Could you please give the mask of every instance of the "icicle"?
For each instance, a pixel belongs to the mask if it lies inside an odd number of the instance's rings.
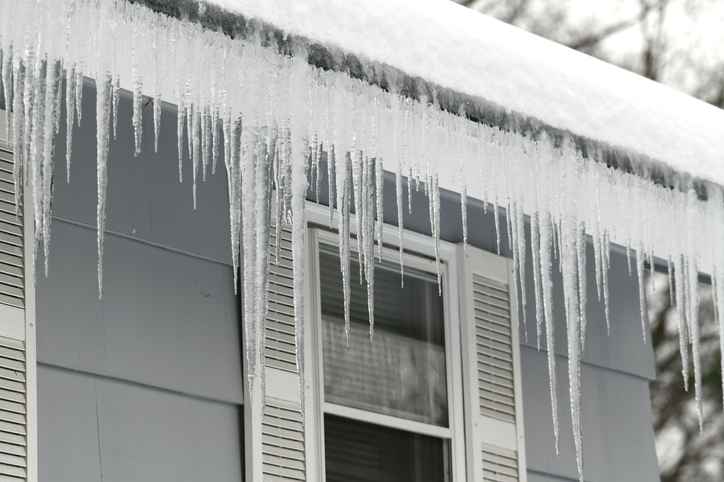
[[[675,306],[675,298],[673,276],[673,269],[671,257],[670,255],[667,259],[667,275],[668,283],[669,299],[669,303],[672,307]]]
[[[408,173],[407,180],[407,190],[408,210],[408,214],[412,215],[412,178],[413,176],[411,168]]]
[[[604,304],[604,314],[607,332],[610,336],[610,315],[609,296],[608,275],[608,271],[610,267],[610,247],[607,233],[603,233],[601,237],[601,241],[603,245],[601,249],[602,261],[602,270],[601,274],[602,282],[602,288]]]
[[[315,134],[315,139],[312,148],[312,162],[314,178],[314,186],[315,202],[319,204],[320,188],[320,160],[321,150],[318,139]]]
[[[138,74],[134,74],[134,79],[132,105],[132,120],[134,136],[134,156],[140,156],[142,147],[143,121],[143,105],[142,82]]]
[[[1,70],[0,75],[3,87],[3,95],[6,110],[9,111],[14,104],[14,80],[13,75],[14,49],[12,44],[4,54],[0,66]],[[7,139],[11,139],[11,122],[7,122]]]
[[[235,293],[238,285],[239,258],[240,252],[241,203],[240,168],[240,151],[241,119],[236,119],[232,129],[227,129],[226,136],[230,145],[230,154],[225,157],[225,164],[227,175],[227,186],[229,202],[230,245],[231,245],[234,282]],[[277,246],[280,242],[278,236],[276,239]]]
[[[198,109],[199,113],[198,127],[199,131],[198,147],[200,150],[200,155],[199,155],[201,166],[202,182],[206,183],[207,176],[207,172],[209,161],[209,157],[208,126],[208,113],[206,109],[202,107],[203,108]]]
[[[432,191],[431,195],[432,199],[431,205],[433,213],[433,226],[434,250],[438,288],[438,294],[442,297],[442,279],[440,265],[440,202],[439,181],[438,176],[436,173],[433,177]]]
[[[464,251],[467,247],[468,241],[468,231],[467,208],[467,185],[463,185],[461,192],[461,217],[463,236],[463,247]]]
[[[374,193],[377,183],[377,176],[375,172],[375,160],[372,158],[367,158],[366,178],[365,182],[366,190],[364,198],[364,203],[366,203],[365,216],[365,235],[364,239],[365,247],[365,276],[367,288],[367,298],[370,340],[372,340],[374,335],[375,320],[374,313],[374,268],[375,264],[374,257],[375,233],[376,228],[375,219],[375,211],[376,201]],[[379,164],[380,170],[381,173],[381,164]]]
[[[549,387],[551,404],[555,449],[557,456],[559,452],[559,433],[558,414],[555,340],[553,309],[553,293],[552,270],[552,233],[550,217],[546,212],[540,219],[540,261],[541,291],[544,310],[546,331],[546,344],[549,380]]]
[[[587,323],[587,315],[586,311],[587,305],[587,284],[586,243],[585,232],[583,223],[579,222],[578,225],[576,240],[576,248],[577,254],[576,258],[578,274],[578,290],[580,325],[581,353],[585,352],[585,346]]]
[[[631,254],[630,241],[626,243],[625,249],[626,259],[628,274],[630,277],[632,274],[632,269]]]
[[[70,183],[70,175],[72,152],[73,133],[75,118],[75,107],[74,103],[75,93],[75,74],[73,68],[66,71],[65,109],[66,107],[66,183]]]
[[[117,76],[112,83],[112,122],[113,140],[117,139],[118,117],[119,108],[120,100],[120,81]]]
[[[682,377],[685,391],[688,391],[689,374],[688,369],[689,365],[688,354],[688,331],[686,319],[687,317],[684,298],[685,286],[684,261],[683,256],[679,256],[674,262],[675,293],[678,324],[677,323],[679,342],[679,351],[681,359],[682,369]]]
[[[219,129],[220,119],[219,115],[218,108],[214,108],[211,126],[212,146],[212,175],[216,174],[217,165],[220,153],[220,148]]]
[[[636,270],[638,286],[638,292],[640,301],[639,305],[640,311],[640,318],[642,333],[642,338],[645,345],[647,341],[647,311],[648,313],[646,298],[644,272],[644,255],[642,246],[640,244],[636,251]]]
[[[111,101],[110,96],[111,80],[110,76],[103,76],[97,83],[96,106],[97,158],[97,244],[98,266],[98,282],[99,298],[103,296],[103,259],[106,213],[106,198],[108,179],[109,135]]]
[[[719,326],[719,353],[724,353],[724,280],[721,279],[722,259],[722,255],[717,253],[718,263],[717,261],[716,271],[712,276],[716,303],[715,310],[717,317],[717,323]],[[721,365],[720,364],[721,373],[724,373],[724,356],[719,356]],[[724,376],[721,380],[722,388],[722,404],[724,404]],[[722,199],[721,192],[718,197],[716,206],[721,207]],[[720,235],[721,233],[721,226],[720,228]]]
[[[376,236],[377,240],[378,256],[379,260],[382,261],[383,232],[384,220],[384,212],[383,208],[384,194],[384,183],[383,164],[381,159],[377,157],[375,168],[376,183],[375,190],[376,212],[377,221]]]
[[[494,221],[496,237],[496,251],[499,256],[501,255],[501,240],[500,229],[499,208],[497,205],[493,205]]]
[[[577,254],[576,247],[577,227],[578,221],[574,218],[564,220],[561,230],[561,239],[562,243],[561,258],[563,277],[568,349],[568,367],[569,391],[572,428],[578,473],[581,481],[583,472],[582,455],[581,403],[580,342],[580,306],[578,297]]]
[[[404,218],[402,168],[401,161],[398,160],[398,168],[395,175],[395,185],[396,197],[397,217],[398,245],[399,259],[400,273],[401,287],[404,287]]]
[[[328,204],[330,225],[331,223],[332,225],[335,208],[335,203],[337,199],[337,192],[335,166],[336,168],[335,152],[333,146],[330,146],[326,153],[327,174],[328,188]]]
[[[190,155],[192,159],[192,186],[193,208],[195,211],[197,208],[197,180],[201,155],[200,134],[200,114],[197,107],[193,107],[189,121],[191,124],[191,129],[188,134],[191,144],[191,148]]]
[[[154,152],[158,153],[159,136],[160,132],[162,112],[162,103],[160,93],[157,92],[153,100],[153,112],[154,134]]]
[[[76,115],[77,126],[80,126],[82,118],[82,108],[84,89],[84,77],[82,69],[80,65],[76,65],[75,70],[76,79],[75,84],[76,87],[75,92]]]
[[[536,314],[536,343],[538,351],[540,351],[544,320],[544,309],[542,295],[542,276],[541,272],[542,268],[540,260],[540,236],[539,215],[536,211],[530,217],[531,245],[531,251],[532,267],[534,286],[534,291]]]
[[[253,178],[255,194],[252,220],[254,224],[256,246],[254,279],[256,284],[255,289],[256,298],[253,300],[256,304],[255,312],[257,317],[256,323],[258,332],[257,344],[257,351],[262,354],[264,349],[263,343],[267,310],[268,271],[270,236],[270,226],[269,209],[270,191],[268,185],[268,178],[271,160],[266,151],[266,143],[257,137],[254,156],[252,162],[255,162],[255,180]],[[296,224],[300,215],[294,211],[293,216],[292,239],[295,309],[295,325],[301,325],[301,315],[297,307],[297,297],[302,296],[297,285],[300,277],[303,281],[303,273],[299,269],[298,252],[299,248],[298,243],[304,243],[304,224],[302,227],[301,242]],[[301,355],[297,355],[297,362],[299,367]],[[264,364],[264,357],[260,356],[260,363]],[[263,374],[263,365],[259,371]]]
[[[55,62],[57,64],[55,68],[56,70],[54,92],[54,104],[53,108],[54,118],[53,135],[56,136],[60,133],[61,121],[62,100],[63,84],[63,64],[62,60]]]
[[[240,256],[242,271],[241,281],[244,304],[244,318],[248,333],[245,341],[248,367],[249,383],[253,384],[260,373],[261,356],[259,355],[260,339],[261,335],[257,310],[257,299],[256,257],[258,253],[256,239],[255,205],[257,188],[256,181],[254,155],[248,148],[248,142],[251,136],[248,128],[243,129],[240,144],[240,154],[241,230],[241,252]]]
[[[177,111],[177,143],[178,165],[178,177],[179,183],[183,183],[183,163],[184,141],[185,106],[183,102],[183,96],[180,96]],[[225,137],[227,143],[229,138],[228,131]],[[225,159],[229,158],[228,152]]]
[[[525,340],[527,341],[528,337],[527,322],[527,300],[526,277],[526,238],[524,220],[524,214],[519,204],[517,202],[513,207],[514,212],[512,221],[515,224],[511,226],[513,233],[513,238],[515,245],[513,249],[517,251],[518,265],[518,281],[520,293],[522,320]]]
[[[698,272],[696,262],[690,258],[687,263],[688,289],[688,301],[687,306],[689,310],[688,316],[689,324],[689,331],[691,339],[694,370],[695,394],[696,408],[700,431],[703,431],[702,392],[701,381],[702,375],[701,371],[700,342],[700,336],[698,314],[699,307],[698,290]]]
[[[14,197],[16,208],[18,213],[22,211],[23,201],[23,193],[25,186],[25,168],[27,161],[25,145],[25,139],[26,131],[24,130],[25,120],[25,111],[23,106],[25,95],[24,89],[26,84],[25,77],[25,69],[16,58],[13,63],[13,114],[11,117],[12,122],[13,148],[15,159],[13,170],[15,187],[14,192]]]
[[[41,234],[43,242],[43,248],[45,275],[48,275],[49,246],[50,238],[51,208],[51,192],[52,186],[55,128],[56,120],[58,116],[56,98],[59,94],[57,90],[57,63],[53,61],[46,61],[45,70],[46,74],[44,92],[45,98],[43,104],[38,106],[45,109],[43,116],[44,124],[42,138],[43,142],[41,171],[40,176],[42,185],[41,208]]]
[[[344,305],[345,333],[347,345],[349,347],[350,325],[350,302],[351,290],[350,267],[350,213],[352,190],[352,161],[350,155],[349,154],[337,157],[338,165],[336,166],[337,184],[337,194],[338,226],[340,265],[342,277]],[[335,145],[335,152],[341,152]]]

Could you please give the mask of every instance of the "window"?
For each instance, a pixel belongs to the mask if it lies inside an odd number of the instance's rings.
[[[456,464],[464,474],[464,464],[459,341],[451,313],[452,285],[447,263],[441,263],[442,283],[438,285],[434,260],[406,254],[403,288],[396,250],[383,251],[383,259],[375,266],[375,330],[371,341],[368,319],[366,286],[360,282],[360,267],[354,254],[350,268],[351,288],[349,345],[345,334],[343,294],[336,235],[316,229],[312,235],[312,258],[319,281],[312,289],[316,306],[310,324],[320,350],[309,350],[314,356],[318,402],[323,431],[319,436],[321,463],[327,482],[347,481],[368,482],[445,482],[458,480]]]

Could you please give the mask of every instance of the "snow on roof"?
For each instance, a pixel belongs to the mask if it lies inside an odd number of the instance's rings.
[[[666,86],[460,6],[448,0],[367,0],[360,2],[340,0],[209,0],[227,11],[266,22],[290,34],[300,35],[328,46],[397,68],[409,75],[421,77],[441,86],[500,105],[558,128],[632,152],[648,156],[676,171],[724,185],[724,113],[719,109]]]

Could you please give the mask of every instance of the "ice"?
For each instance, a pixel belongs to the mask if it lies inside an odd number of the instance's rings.
[[[110,93],[112,81],[109,75],[100,74],[97,80],[96,107],[96,119],[97,145],[96,149],[97,165],[97,245],[98,267],[98,288],[99,298],[103,296],[103,261],[106,215],[106,197],[108,185],[108,164],[110,144],[109,134],[111,105],[112,101]]]
[[[637,176],[608,167],[593,149],[585,157],[573,139],[530,138],[526,133],[487,126],[441,110],[434,102],[403,97],[396,88],[388,92],[338,72],[317,69],[306,63],[303,53],[280,55],[273,45],[263,45],[256,39],[234,39],[187,22],[160,16],[140,5],[110,0],[37,0],[33,2],[0,1],[0,13],[12,11],[19,21],[7,22],[0,39],[2,94],[13,111],[11,133],[16,159],[16,194],[27,186],[33,196],[34,247],[50,258],[53,156],[55,136],[64,121],[66,130],[66,177],[71,172],[73,125],[81,123],[84,74],[96,81],[98,290],[103,293],[102,271],[110,133],[116,135],[120,89],[131,93],[133,149],[141,153],[144,98],[153,103],[154,150],[158,150],[163,101],[178,105],[176,132],[179,183],[183,180],[184,157],[190,160],[193,204],[197,206],[197,185],[223,156],[227,179],[231,259],[244,302],[245,357],[252,377],[262,374],[268,259],[272,236],[279,247],[283,228],[292,230],[295,312],[296,326],[301,330],[303,306],[305,192],[310,161],[314,200],[326,161],[330,219],[337,217],[346,334],[350,334],[351,255],[358,256],[372,335],[374,324],[374,265],[381,256],[385,206],[384,170],[394,171],[400,270],[404,281],[405,215],[412,213],[415,188],[428,198],[419,215],[428,215],[431,238],[427,255],[435,258],[439,281],[442,273],[440,251],[444,211],[440,189],[460,192],[462,245],[467,246],[473,211],[467,209],[474,198],[492,210],[497,252],[506,237],[516,273],[510,284],[525,318],[527,266],[532,266],[537,341],[540,345],[544,329],[555,441],[558,445],[558,428],[553,305],[555,262],[563,277],[563,298],[568,350],[571,412],[578,467],[582,469],[580,359],[585,343],[587,311],[603,309],[608,331],[610,319],[609,280],[613,245],[625,247],[628,261],[634,253],[641,300],[642,328],[645,332],[646,303],[643,283],[645,263],[666,262],[670,267],[671,297],[676,301],[684,380],[688,379],[689,347],[691,343],[697,401],[701,382],[697,286],[700,272],[713,275],[720,328],[724,298],[724,253],[720,253],[724,205],[718,187],[700,200],[689,183],[677,178],[671,187],[659,186],[645,173]],[[588,273],[586,262],[589,239],[593,246],[592,274]],[[588,277],[595,277],[596,297],[587,298]],[[42,22],[26,21],[42,10],[46,13]],[[304,335],[297,333],[300,354]]]
[[[402,166],[401,161],[398,160],[398,167],[395,176],[395,187],[396,197],[397,219],[398,243],[398,251],[399,255],[398,260],[400,268],[400,274],[401,286],[404,287],[404,216],[403,195]]]
[[[549,214],[542,213],[540,223],[540,260],[541,290],[545,319],[546,343],[550,396],[554,437],[555,448],[557,455],[559,448],[559,436],[557,390],[555,340],[553,308],[552,253],[552,227]]]
[[[14,49],[12,45],[10,45],[6,54],[2,56],[2,61],[0,64],[0,77],[2,81],[3,89],[2,93],[5,104],[8,110],[14,105],[13,88],[14,84],[13,75],[13,61]],[[7,127],[7,139],[11,139],[11,123],[9,121]]]
[[[541,247],[540,242],[540,234],[539,217],[538,213],[534,213],[530,219],[531,243],[532,272],[533,276],[536,317],[536,345],[539,352],[541,348],[541,338],[543,333],[544,317],[544,309],[542,295],[540,251]]]
[[[72,68],[66,71],[65,109],[66,115],[66,182],[70,184],[70,174],[72,154],[73,133],[75,120],[75,107],[74,102],[76,85],[75,84],[75,80],[76,80],[74,71]]]
[[[644,258],[643,249],[640,245],[636,250],[636,274],[638,286],[638,290],[641,328],[643,343],[647,342],[648,319],[645,284],[646,282],[644,270]]]

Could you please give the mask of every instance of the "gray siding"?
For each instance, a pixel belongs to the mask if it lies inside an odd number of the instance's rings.
[[[118,140],[112,143],[108,204],[108,232],[105,262],[105,295],[97,300],[95,238],[95,144],[93,92],[88,91],[82,129],[76,130],[71,185],[65,185],[63,134],[59,137],[50,277],[37,279],[38,298],[40,481],[94,482],[100,479],[159,481],[241,480],[240,409],[242,385],[238,304],[232,290],[226,203],[226,182],[223,167],[205,183],[199,182],[199,207],[192,210],[189,162],[185,167],[183,186],[177,183],[175,119],[165,110],[160,155],[152,153],[153,133],[147,108],[144,153],[139,159],[132,157],[128,99],[122,100]],[[584,367],[584,399],[585,479],[591,481],[637,482],[657,479],[648,387],[654,372],[651,348],[641,344],[636,280],[627,276],[625,258],[616,252],[610,274],[612,330],[607,338],[601,308],[591,286],[588,341]],[[554,455],[545,356],[535,350],[533,291],[529,281],[529,337],[522,350],[527,456],[530,482],[576,480],[567,401],[564,330],[561,317],[562,295],[557,291],[561,456]],[[496,250],[492,214],[483,215],[479,205],[470,203],[470,244],[491,251]],[[455,243],[462,239],[458,196],[443,192],[441,218],[442,237]],[[427,211],[420,195],[414,196],[415,214],[405,221],[406,227],[429,234]],[[388,177],[385,187],[385,221],[395,225],[394,185]]]
[[[129,104],[124,98],[119,121],[119,138],[112,146],[103,299],[98,300],[96,272],[94,92],[87,90],[82,128],[76,129],[71,184],[66,186],[63,135],[57,148],[52,251],[48,278],[37,275],[39,430],[39,473],[41,482],[151,481],[157,482],[242,481],[242,378],[238,300],[233,291],[232,269],[226,262],[228,254],[225,177],[218,175],[199,185],[199,210],[192,211],[190,179],[179,187],[176,174],[175,129],[170,116],[165,119],[161,155],[152,154],[153,134],[146,131],[144,155],[137,159],[131,154]]]

